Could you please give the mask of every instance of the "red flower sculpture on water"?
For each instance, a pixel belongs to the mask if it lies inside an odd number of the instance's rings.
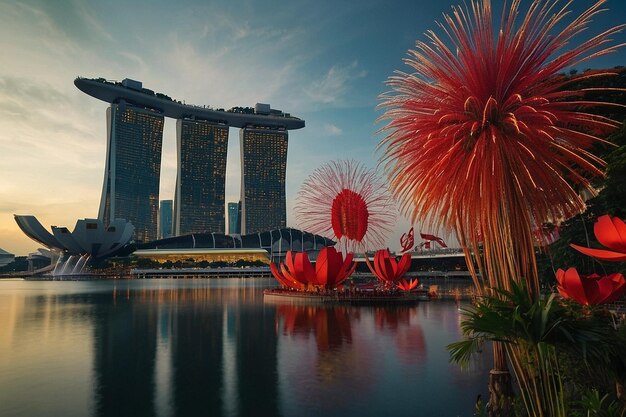
[[[352,274],[356,268],[356,263],[352,262],[353,256],[352,252],[347,254],[345,260],[341,252],[337,252],[334,247],[325,247],[320,250],[314,268],[306,252],[296,252],[288,251],[285,258],[285,261],[280,264],[280,271],[275,264],[271,263],[270,268],[272,273],[279,283],[284,287],[301,290],[305,289],[310,286],[320,286],[328,289],[332,289],[336,288],[344,282],[346,278]]]
[[[432,31],[426,32],[427,42],[419,41],[404,62],[410,67],[409,72],[398,72],[389,79],[390,92],[382,97],[387,135],[381,144],[392,190],[411,219],[427,225],[440,224],[455,232],[468,257],[481,251],[477,238],[479,233],[485,242],[482,259],[478,259],[480,271],[490,279],[489,286],[507,289],[509,281],[526,277],[531,292],[538,294],[539,288],[532,226],[575,215],[585,210],[585,204],[579,195],[578,188],[596,192],[588,178],[601,173],[606,163],[588,151],[592,145],[604,142],[601,138],[622,124],[606,117],[591,114],[586,110],[595,105],[619,107],[623,105],[589,101],[585,96],[590,91],[611,92],[611,88],[579,88],[583,80],[616,74],[618,70],[586,72],[577,77],[559,75],[592,58],[610,53],[621,46],[610,46],[611,37],[623,29],[623,25],[609,29],[596,36],[580,39],[590,23],[602,10],[605,0],[598,0],[579,16],[570,19],[569,1],[561,7],[556,0],[529,0],[527,11],[521,10],[522,1],[509,2],[498,21],[502,26],[494,27],[490,0],[468,2],[467,7],[454,7],[452,15],[445,15],[441,37]]]
[[[574,244],[570,244],[571,247],[582,253],[600,260],[611,261],[626,261],[626,225],[622,220],[617,217],[611,218],[608,214],[598,218],[594,226],[594,233],[598,241],[605,246],[613,250],[613,251],[583,247]]]
[[[418,279],[413,279],[409,281],[405,279],[404,279],[398,283],[397,286],[400,289],[406,292],[409,292],[416,288],[417,288],[418,283]]]
[[[395,282],[399,281],[407,272],[411,264],[411,257],[409,253],[405,253],[398,263],[394,257],[391,257],[389,251],[385,249],[376,251],[374,258],[373,265],[369,260],[367,256],[365,257],[366,263],[373,274],[385,285],[391,285]]]
[[[315,170],[303,184],[296,201],[295,208],[296,220],[300,228],[315,234],[325,235],[337,240],[339,247],[346,251],[364,251],[371,247],[379,247],[384,245],[386,235],[390,230],[395,219],[395,210],[386,185],[377,177],[376,173],[353,161],[333,161]]]
[[[596,274],[581,277],[575,268],[569,268],[566,272],[561,269],[557,270],[556,276],[558,283],[557,289],[563,297],[572,299],[581,304],[586,305],[594,305],[612,302],[620,298],[626,291],[626,281],[621,273],[617,273],[601,277]]]

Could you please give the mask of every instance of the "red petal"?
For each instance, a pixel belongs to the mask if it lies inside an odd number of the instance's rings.
[[[411,257],[409,253],[405,253],[400,260],[398,264],[398,268],[397,273],[399,278],[400,277],[404,276],[410,267],[411,265]]]
[[[626,261],[626,253],[620,253],[606,250],[590,248],[579,246],[574,244],[570,244],[571,247],[580,252],[584,254],[595,258],[600,260],[611,261]]]
[[[564,296],[572,299],[580,303],[580,304],[589,305],[590,303],[580,277],[576,269],[574,268],[570,268],[562,274],[560,282],[561,284],[561,288],[560,293]]]
[[[620,252],[626,257],[626,224],[620,219],[615,216],[612,220],[609,215],[605,215],[598,218],[594,226],[594,233],[598,241],[603,245],[615,251]]]
[[[328,247],[324,247],[319,253],[316,260],[315,267],[315,285],[326,285],[328,282],[330,274],[329,271],[330,267],[329,260],[329,252]]]

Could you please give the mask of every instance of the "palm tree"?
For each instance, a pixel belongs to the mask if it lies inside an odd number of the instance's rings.
[[[565,353],[575,356],[588,365],[590,369],[610,369],[620,348],[616,331],[606,317],[599,318],[588,311],[583,315],[580,306],[558,302],[556,293],[544,298],[533,298],[525,287],[525,282],[519,284],[512,282],[510,291],[496,290],[497,296],[483,297],[475,306],[464,311],[465,319],[462,323],[462,330],[466,338],[448,346],[453,361],[465,365],[485,341],[499,342],[512,359],[512,367],[519,386],[520,395],[529,416],[538,417],[565,417],[570,415],[569,403],[563,385],[561,357]]]
[[[465,252],[468,266],[479,291],[483,288],[478,273],[486,279],[488,288],[510,290],[513,282],[524,281],[533,299],[538,296],[539,286],[533,231],[538,226],[574,216],[586,208],[576,189],[583,189],[596,194],[588,177],[602,175],[605,163],[588,151],[592,144],[605,142],[602,138],[620,123],[585,111],[592,105],[623,105],[591,102],[584,99],[585,93],[599,89],[570,89],[574,82],[612,74],[612,71],[586,72],[575,78],[559,74],[589,59],[612,52],[620,46],[609,46],[611,36],[624,27],[615,27],[563,51],[602,9],[605,0],[599,0],[587,10],[566,24],[569,3],[557,8],[559,0],[533,0],[524,16],[520,11],[520,1],[516,0],[503,12],[500,30],[493,29],[490,0],[475,0],[467,7],[456,7],[440,26],[448,39],[447,43],[432,30],[427,33],[428,43],[419,40],[405,61],[414,73],[399,72],[389,80],[390,92],[382,97],[383,119],[391,121],[382,129],[388,132],[380,145],[384,150],[383,158],[394,194],[413,222],[419,221],[433,228],[440,225],[455,233]],[[511,392],[504,350],[497,342],[494,346],[494,369],[491,376],[492,415],[500,413],[496,409]]]

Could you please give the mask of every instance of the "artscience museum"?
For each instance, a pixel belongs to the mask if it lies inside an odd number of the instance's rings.
[[[66,227],[51,226],[52,234],[43,226],[35,216],[29,215],[15,215],[15,220],[19,227],[27,236],[48,248],[56,251],[63,255],[67,255],[80,258],[76,262],[76,267],[80,263],[85,264],[89,258],[97,259],[112,255],[127,244],[133,236],[134,228],[130,222],[122,219],[115,219],[106,227],[100,219],[78,219],[72,232]]]

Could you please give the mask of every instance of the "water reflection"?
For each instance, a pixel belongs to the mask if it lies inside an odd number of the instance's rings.
[[[314,337],[319,351],[336,350],[345,342],[350,344],[352,340],[349,308],[340,306],[334,306],[326,307],[301,305],[279,304],[276,307],[276,318],[278,322],[282,321],[283,334],[296,337],[301,336],[307,339],[311,333]]]
[[[388,332],[394,335],[394,340],[398,358],[405,364],[410,365],[416,365],[426,360],[427,356],[425,336],[419,320],[418,309],[404,306],[398,307],[378,307],[374,311],[376,327],[381,332]]]
[[[109,294],[100,294],[90,299],[91,303],[94,307],[92,316],[94,333],[94,356],[95,416],[141,416],[150,417],[156,415],[154,394],[155,388],[155,362],[158,307],[149,303],[134,302],[128,298],[118,299],[114,290],[113,297]]]
[[[219,280],[173,281],[166,280],[118,282],[0,282],[0,416],[254,416],[325,415],[329,416],[422,415],[471,415],[473,399],[482,391],[488,367],[478,367],[468,374],[449,364],[444,345],[458,338],[459,313],[453,303],[424,303],[411,307],[392,308],[378,307],[320,306],[263,303],[262,289],[272,281],[255,280]]]

